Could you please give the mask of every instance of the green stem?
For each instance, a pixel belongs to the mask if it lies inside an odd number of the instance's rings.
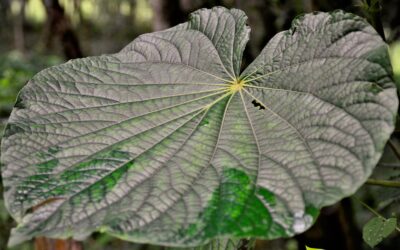
[[[361,200],[357,197],[356,196],[352,196],[352,197],[365,207],[372,213],[378,217],[386,221],[389,220],[383,216],[377,211]],[[396,225],[396,229],[399,233],[400,232],[400,228],[397,226]]]
[[[368,179],[366,182],[366,184],[371,185],[381,186],[385,187],[400,188],[400,182],[396,181],[383,180],[375,179]]]
[[[371,212],[378,217],[382,218],[386,220],[386,218],[381,215],[375,210],[367,204],[358,198],[359,197],[354,196],[352,197],[365,207]]]

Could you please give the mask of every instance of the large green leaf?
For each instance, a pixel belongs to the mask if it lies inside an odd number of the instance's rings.
[[[268,44],[259,56],[244,72],[240,73],[240,62],[249,33],[244,12],[213,7],[194,12],[188,22],[165,31],[142,35],[117,54],[76,60],[43,71],[34,77],[21,92],[9,121],[2,144],[3,175],[7,208],[19,224],[12,232],[11,245],[38,235],[83,238],[96,229],[132,241],[175,246],[194,246],[202,244],[215,237],[256,237],[268,239],[289,236],[305,231],[314,221],[320,208],[353,193],[371,173],[392,130],[398,102],[392,79],[387,47],[374,30],[361,18],[342,12],[308,14],[296,19],[290,30],[277,34]]]

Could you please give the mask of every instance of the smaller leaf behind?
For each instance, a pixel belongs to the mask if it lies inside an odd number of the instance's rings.
[[[363,228],[363,238],[366,243],[371,247],[373,247],[379,244],[382,240],[390,235],[396,228],[397,223],[397,219],[395,218],[384,219],[384,218],[375,217],[369,221]]]

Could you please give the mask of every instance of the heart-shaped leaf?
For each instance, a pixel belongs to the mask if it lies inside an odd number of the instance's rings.
[[[391,218],[387,219],[383,218],[375,217],[372,219],[364,226],[363,231],[363,238],[366,243],[371,247],[373,247],[379,244],[382,240],[390,235],[396,228],[397,224],[397,219],[395,218]]]
[[[83,238],[97,229],[131,241],[178,246],[194,246],[205,243],[215,237],[256,237],[268,239],[293,235],[304,231],[314,222],[320,208],[353,193],[371,173],[392,130],[398,102],[392,79],[387,47],[374,30],[361,18],[342,12],[308,14],[296,19],[290,30],[279,33],[271,40],[259,56],[243,73],[239,73],[242,54],[249,35],[244,12],[214,7],[193,12],[188,22],[165,31],[142,35],[117,54],[75,60],[40,72],[21,91],[9,121],[2,144],[2,169],[7,207],[19,224],[12,232],[11,245],[38,235]]]

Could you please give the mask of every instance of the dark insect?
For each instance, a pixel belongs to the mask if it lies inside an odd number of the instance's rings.
[[[260,111],[261,110],[264,110],[265,108],[265,106],[258,102],[259,101],[253,100],[252,103],[254,106],[254,107],[258,107]]]

